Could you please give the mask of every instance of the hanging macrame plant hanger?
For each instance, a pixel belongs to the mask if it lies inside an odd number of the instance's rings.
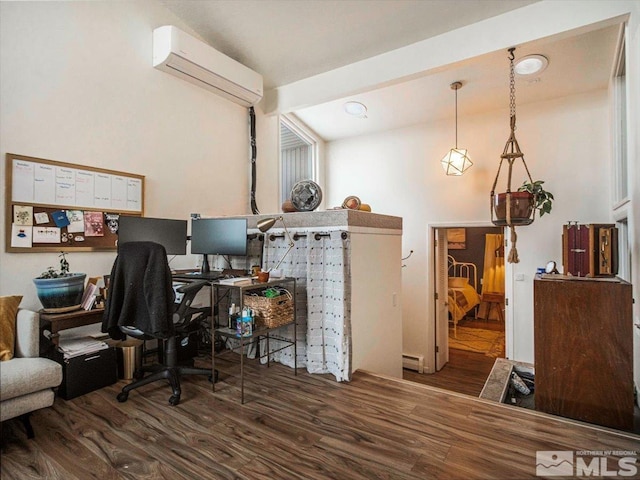
[[[517,237],[514,227],[528,225],[534,221],[536,200],[534,195],[528,192],[511,192],[513,167],[516,160],[521,159],[530,183],[534,183],[532,179],[515,135],[516,125],[515,79],[514,72],[514,54],[515,48],[509,48],[510,68],[510,134],[502,154],[498,170],[491,191],[491,222],[497,226],[509,226],[511,236],[511,248],[507,259],[509,263],[518,263],[519,261],[516,245]],[[507,187],[505,192],[496,194],[495,191],[504,161],[508,162]]]

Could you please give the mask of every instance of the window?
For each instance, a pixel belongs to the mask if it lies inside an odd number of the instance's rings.
[[[613,94],[613,121],[614,157],[614,174],[613,197],[614,209],[628,200],[628,164],[627,141],[627,121],[626,68],[624,35],[621,35],[621,39],[619,49],[616,68],[614,72],[614,77],[612,82]]]
[[[292,187],[299,181],[304,180],[312,180],[318,182],[317,167],[318,143],[313,134],[289,116],[280,116],[280,162],[281,166],[280,195],[281,202],[288,201]]]
[[[618,229],[618,277],[631,282],[632,274],[632,250],[630,244],[630,231],[628,221],[630,210],[629,185],[629,168],[627,144],[627,99],[625,29],[624,24],[620,31],[616,65],[614,70],[612,83],[613,151],[613,209],[612,213]]]

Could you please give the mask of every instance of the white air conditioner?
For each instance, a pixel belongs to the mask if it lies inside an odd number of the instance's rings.
[[[263,81],[262,76],[236,61],[216,50],[205,43],[173,26],[162,26],[153,31],[153,66],[214,92],[234,102],[247,107],[259,102],[263,94]]]

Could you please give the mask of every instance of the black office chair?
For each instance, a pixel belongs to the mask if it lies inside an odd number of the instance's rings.
[[[204,281],[189,282],[175,290],[182,295],[181,301],[176,304],[171,273],[167,260],[166,251],[162,245],[151,242],[129,242],[119,245],[117,257],[112,268],[102,327],[102,332],[108,332],[111,338],[124,339],[128,335],[142,340],[158,339],[159,364],[143,367],[135,373],[133,382],[125,386],[117,397],[118,402],[125,402],[131,390],[165,378],[169,383],[173,393],[168,402],[174,406],[179,403],[181,394],[180,376],[194,374],[208,376],[210,381],[217,381],[217,373],[211,369],[195,368],[192,359],[178,363],[178,339],[199,328],[201,321],[211,314],[211,310],[207,308],[194,309],[191,305],[197,293],[208,282]]]

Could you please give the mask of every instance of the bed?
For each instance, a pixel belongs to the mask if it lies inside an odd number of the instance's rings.
[[[450,254],[448,257],[448,300],[449,320],[453,325],[454,337],[457,337],[457,323],[467,315],[467,313],[480,304],[481,299],[477,292],[477,268],[474,263],[458,262]]]

